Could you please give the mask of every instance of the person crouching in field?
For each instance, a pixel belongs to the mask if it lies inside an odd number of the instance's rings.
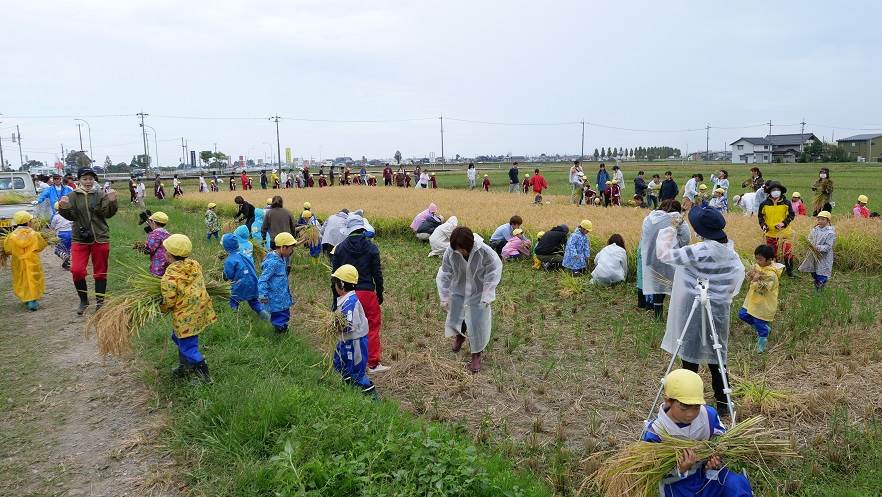
[[[269,313],[264,313],[263,308],[258,299],[258,287],[257,272],[253,261],[242,255],[239,251],[239,243],[233,234],[224,234],[221,240],[221,244],[227,254],[223,267],[223,280],[231,282],[231,292],[229,303],[231,309],[237,311],[242,302],[248,303],[253,310],[269,322]]]
[[[798,270],[812,274],[816,291],[822,291],[832,273],[834,254],[833,250],[836,240],[836,233],[834,228],[831,224],[831,214],[827,211],[821,211],[816,215],[817,223],[808,236],[809,247],[803,261]]]
[[[45,288],[44,274],[39,254],[48,244],[41,234],[31,228],[33,215],[26,211],[18,211],[13,216],[14,230],[6,235],[2,250],[11,257],[12,289],[17,298],[23,302],[29,311],[36,311],[39,306],[38,301],[43,296]]]
[[[587,269],[590,258],[590,245],[588,235],[593,229],[593,223],[586,219],[581,221],[579,226],[568,239],[565,250],[562,266],[570,270],[573,276],[581,276]]]
[[[512,231],[512,236],[510,237],[502,248],[500,254],[505,261],[511,261],[530,255],[531,251],[531,244],[530,240],[523,236],[523,230],[519,228]]]
[[[466,227],[460,226],[452,232],[449,245],[442,258],[442,262],[435,279],[441,304],[447,312],[445,327],[445,337],[453,337],[452,352],[459,352],[467,337],[471,354],[471,361],[468,367],[471,372],[476,373],[481,370],[481,355],[490,340],[492,315],[491,303],[496,300],[496,289],[502,277],[502,263],[497,254],[483,242],[482,238]]]
[[[290,317],[290,307],[295,303],[291,294],[288,280],[287,261],[296,246],[297,242],[292,234],[287,232],[282,232],[275,236],[274,241],[275,249],[267,254],[262,264],[262,271],[258,281],[258,295],[262,309],[270,314],[270,321],[277,333],[287,333]]]
[[[716,188],[713,193],[713,197],[708,201],[707,205],[723,214],[725,214],[728,210],[728,201],[726,197],[726,191],[722,188]]]
[[[147,220],[147,228],[148,232],[145,245],[145,251],[150,257],[151,261],[149,270],[151,274],[157,277],[162,277],[170,263],[166,255],[166,250],[163,244],[164,240],[168,238],[171,234],[164,228],[169,220],[168,216],[162,212],[154,212]]]
[[[203,381],[210,381],[208,368],[205,360],[199,349],[198,334],[217,320],[216,315],[212,307],[212,301],[206,290],[201,264],[189,257],[192,252],[192,243],[187,236],[180,234],[173,234],[163,241],[169,263],[160,282],[162,301],[160,307],[163,313],[172,312],[173,330],[171,336],[179,351],[179,366],[172,371],[173,377],[184,377],[191,373],[196,373]]]
[[[607,246],[600,250],[595,257],[595,268],[591,274],[592,278],[590,283],[607,286],[626,281],[628,270],[628,258],[623,237],[619,234],[613,234],[608,240]]]
[[[655,248],[659,261],[677,267],[674,276],[665,334],[661,346],[663,350],[680,357],[684,368],[697,372],[699,364],[707,364],[710,370],[718,410],[725,412],[729,408],[721,368],[727,360],[731,302],[743,283],[745,270],[739,256],[724,231],[726,221],[722,214],[712,209],[696,205],[689,212],[688,216],[692,229],[704,240],[698,243],[679,248],[677,225],[683,222],[682,217],[676,215],[670,226],[659,231]],[[706,281],[713,322],[720,347],[719,352],[723,362],[721,366],[702,314],[696,309],[697,318],[689,319],[690,310],[699,292],[698,281]],[[679,338],[686,329],[683,341],[679,344]]]
[[[490,239],[489,246],[499,254],[506,243],[513,235],[514,231],[522,226],[524,220],[518,215],[513,215],[507,224],[500,225],[493,233]]]
[[[757,334],[757,352],[762,353],[766,351],[770,328],[769,324],[774,318],[778,306],[779,280],[784,266],[774,261],[774,250],[767,245],[759,245],[754,252],[756,263],[747,274],[749,282],[749,288],[743,306],[739,311],[738,318],[754,328]]]
[[[366,394],[377,398],[376,387],[367,375],[368,347],[368,320],[354,288],[358,282],[359,277],[357,269],[353,265],[346,264],[339,267],[332,275],[331,279],[334,290],[337,296],[336,307],[345,319],[345,326],[339,331],[340,338],[337,344],[333,358],[334,367],[341,375],[345,383],[360,389]]]
[[[219,232],[222,227],[217,214],[215,211],[217,204],[213,202],[208,203],[205,215],[205,222],[207,230],[207,241],[211,241],[212,237],[219,240]]]
[[[411,230],[413,231],[418,239],[422,241],[427,241],[432,232],[430,230],[428,234],[422,233],[419,230],[424,221],[433,217],[439,226],[441,222],[440,218],[437,214],[438,209],[436,203],[430,203],[427,208],[417,214],[412,221],[410,225]]]
[[[664,433],[672,437],[687,440],[708,440],[725,433],[717,411],[705,403],[703,381],[699,375],[686,369],[675,369],[664,378],[664,400],[655,419],[647,426],[642,438],[644,442],[657,443],[663,442],[660,434]],[[719,456],[713,456],[705,461],[698,461],[692,449],[686,449],[679,455],[676,466],[661,482],[661,495],[676,497],[698,496],[711,497],[748,497],[753,495],[750,483],[746,477],[727,468]]]
[[[535,259],[540,263],[541,268],[547,270],[558,269],[563,261],[564,251],[569,229],[566,224],[561,224],[552,228],[539,237],[535,245],[534,254]]]

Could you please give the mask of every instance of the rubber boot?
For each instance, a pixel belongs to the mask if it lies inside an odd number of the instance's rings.
[[[663,304],[653,304],[654,314],[655,320],[657,321],[661,321],[663,317],[663,311],[664,307]]]
[[[77,315],[82,316],[89,305],[88,294],[88,290],[86,280],[81,280],[77,281],[74,281],[74,285],[78,294],[80,301],[77,312]]]
[[[791,259],[787,259],[789,260],[785,260],[785,271],[787,276],[790,277],[795,277],[795,276],[793,272],[793,260]]]
[[[187,376],[193,372],[194,366],[187,361],[183,354],[179,352],[179,365],[172,370],[172,378],[183,378]]]
[[[758,353],[763,353],[766,351],[767,345],[767,337],[758,337],[757,340],[757,349],[756,349]]]
[[[208,367],[204,359],[193,366],[194,370],[196,374],[203,382],[208,383],[212,383],[211,376],[210,378]]]
[[[462,334],[457,334],[454,338],[452,347],[451,351],[455,353],[460,351],[463,344],[465,340],[465,336],[461,335]]]
[[[473,373],[478,373],[481,369],[481,352],[477,353],[473,353],[471,357],[471,361],[469,365],[469,370]]]
[[[637,299],[637,305],[638,309],[645,309],[647,305],[644,295],[641,289],[636,289]]]
[[[95,280],[96,304],[96,312],[102,308],[104,303],[106,291],[107,284],[107,280]]]

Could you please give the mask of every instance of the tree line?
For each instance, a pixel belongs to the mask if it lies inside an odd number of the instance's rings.
[[[678,158],[682,156],[679,148],[667,146],[662,146],[642,147],[624,148],[620,149],[616,147],[608,148],[603,146],[599,150],[595,147],[593,156],[595,160],[609,158],[617,158],[641,160],[653,160],[666,159],[670,157]]]

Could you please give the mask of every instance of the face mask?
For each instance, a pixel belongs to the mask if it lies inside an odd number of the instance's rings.
[[[773,190],[771,193],[771,197],[776,199],[780,197],[781,195],[781,191],[777,190]]]
[[[823,173],[821,173],[820,176],[821,179],[825,179],[827,178],[827,174]]]

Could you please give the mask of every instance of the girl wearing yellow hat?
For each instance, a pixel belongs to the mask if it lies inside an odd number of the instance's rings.
[[[803,216],[807,215],[807,209],[804,202],[802,201],[800,192],[795,191],[791,196],[791,206],[792,210],[796,216]]]
[[[813,277],[816,291],[822,290],[831,276],[834,257],[833,247],[836,241],[836,232],[831,223],[831,214],[827,211],[820,211],[816,217],[817,223],[808,236],[809,248],[800,266],[798,271],[811,273]]]
[[[151,257],[150,273],[160,278],[164,275],[169,262],[166,257],[166,250],[163,245],[164,240],[168,238],[171,234],[164,228],[169,220],[168,216],[163,212],[155,212],[148,218],[147,227],[148,233],[145,246],[145,251]]]
[[[859,195],[856,204],[853,209],[853,214],[855,218],[862,219],[869,219],[870,215],[870,211],[867,207],[869,200],[866,195]]]
[[[43,296],[45,287],[44,276],[39,254],[47,245],[46,240],[37,232],[30,227],[34,216],[26,211],[19,211],[14,214],[13,219],[15,229],[6,236],[3,246],[3,251],[11,257],[12,285],[13,292],[27,307],[31,311],[36,311],[38,307],[38,300]]]

